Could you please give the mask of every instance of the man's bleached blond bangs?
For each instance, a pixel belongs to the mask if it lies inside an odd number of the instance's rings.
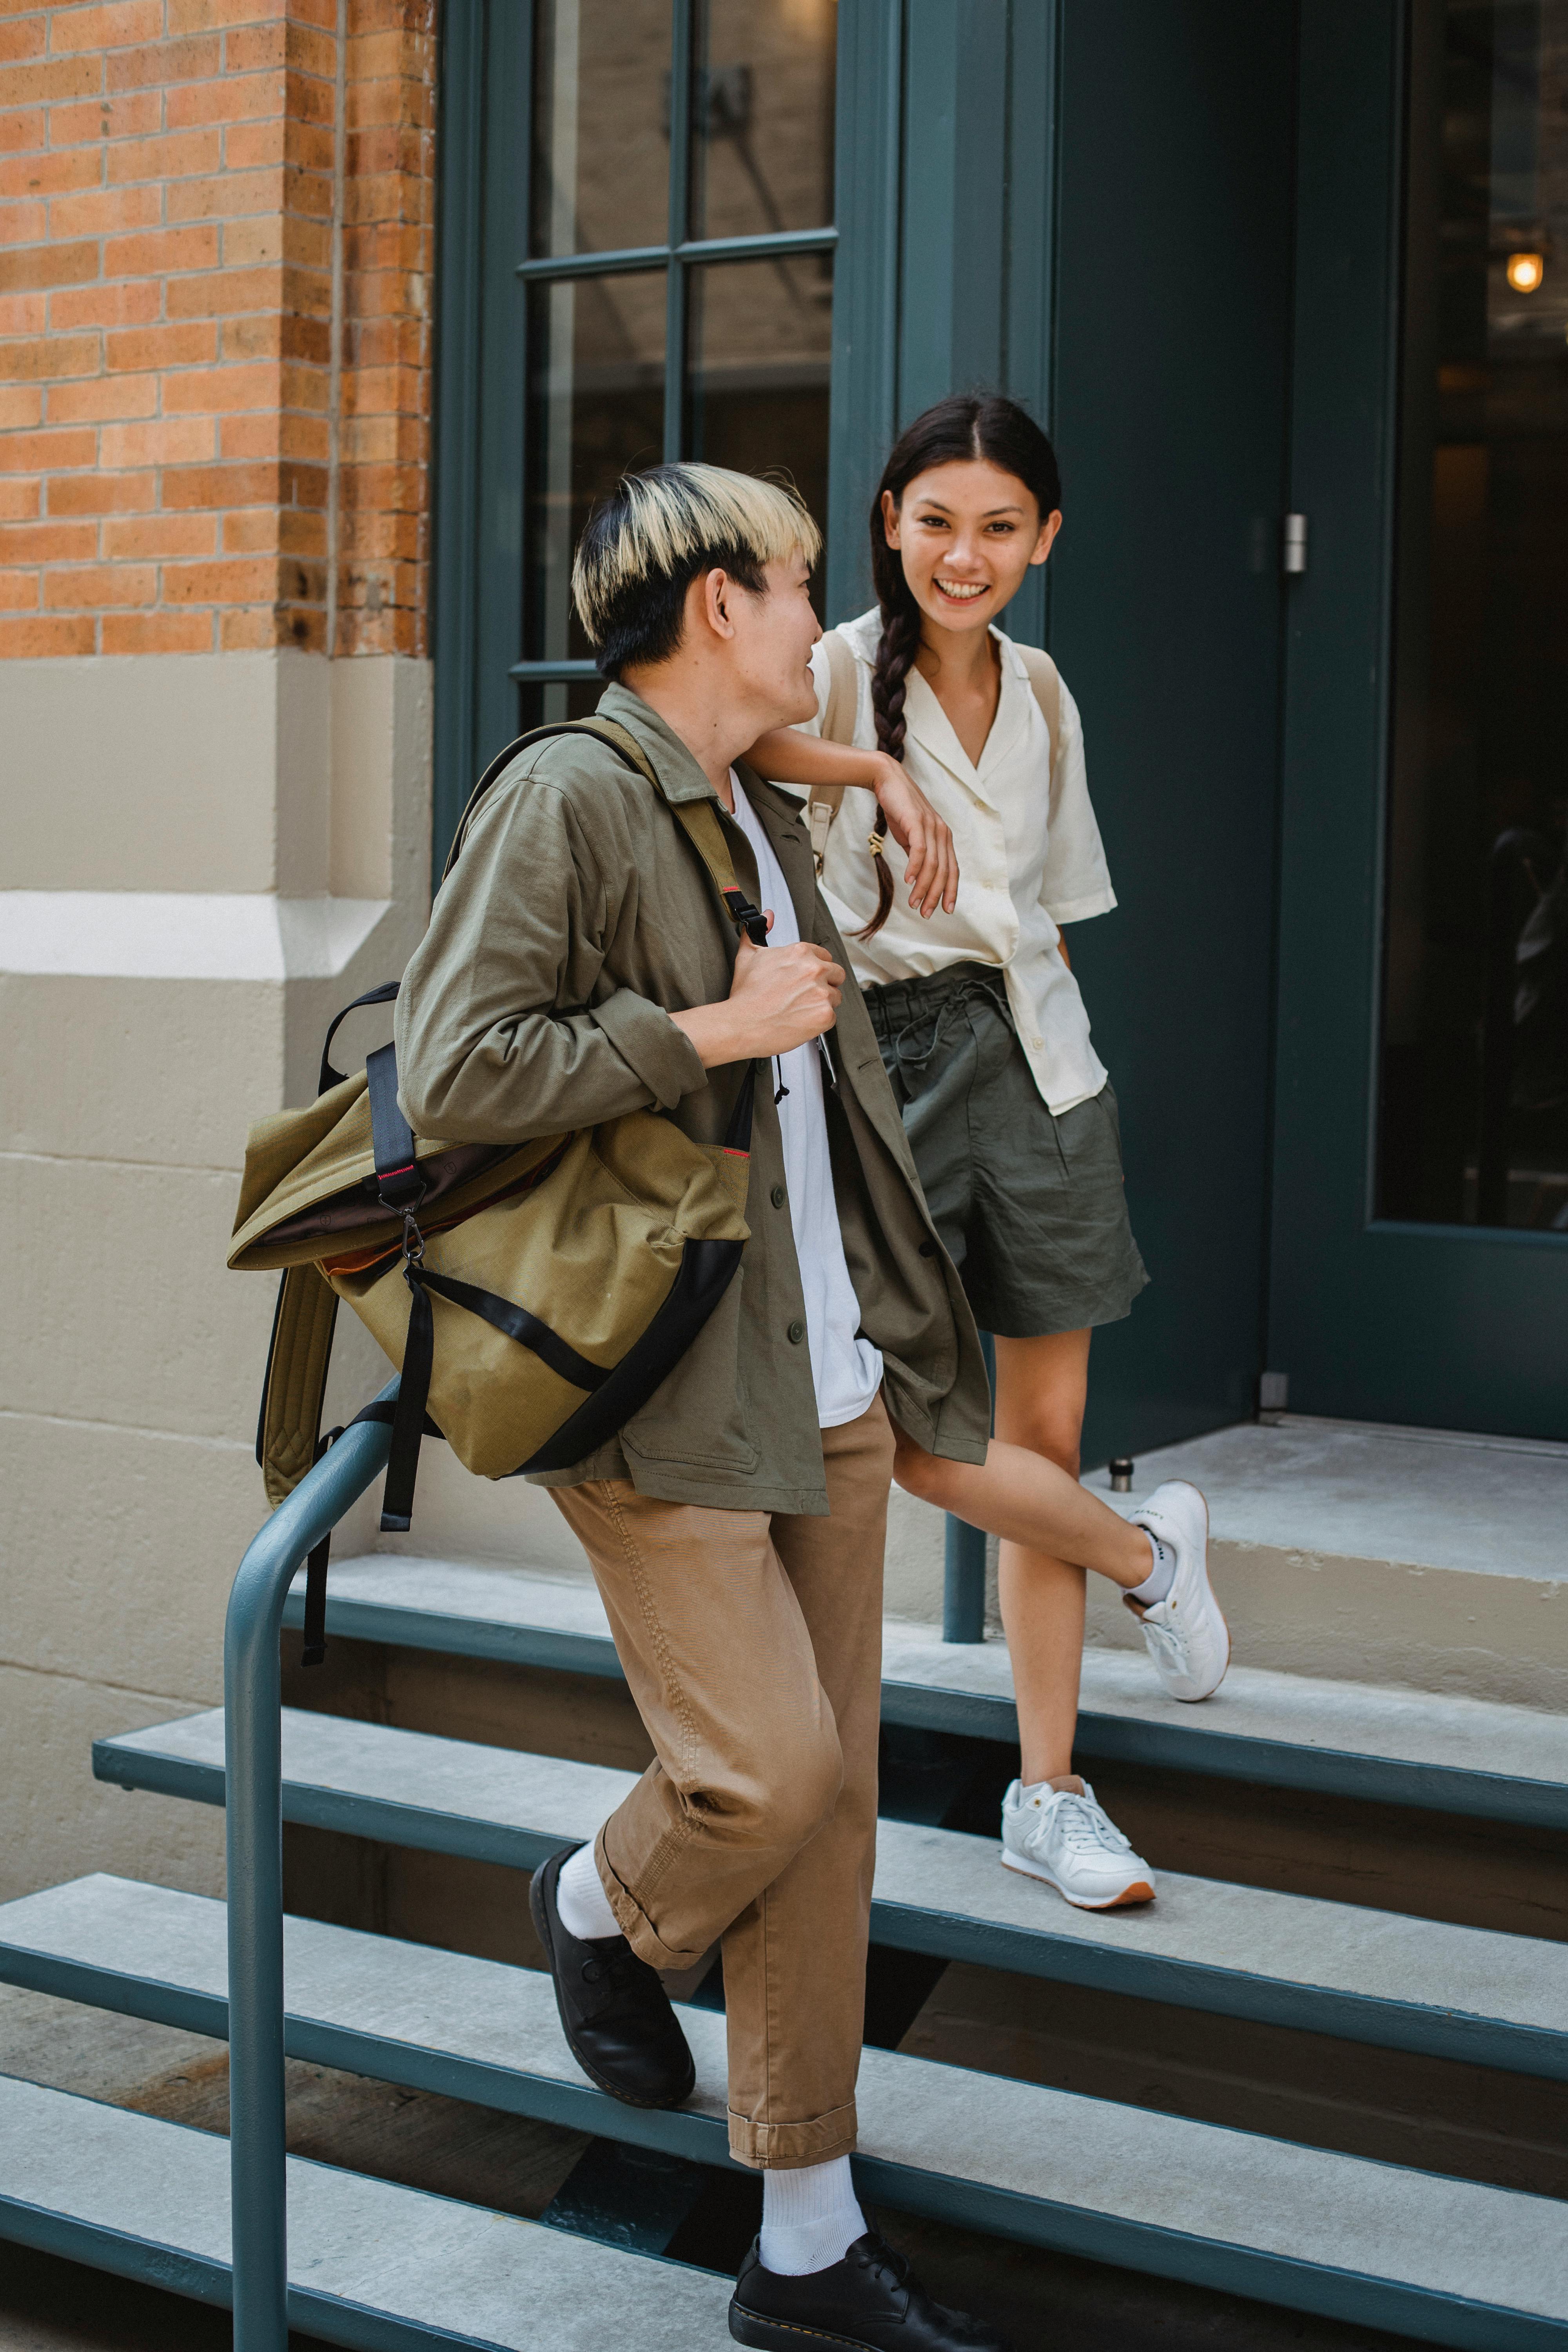
[[[626,477],[584,533],[574,558],[572,584],[574,607],[592,643],[603,646],[616,608],[629,591],[673,580],[706,554],[732,550],[757,567],[797,558],[813,566],[820,553],[822,535],[794,488],[707,464],[692,462],[663,467],[645,475]]]

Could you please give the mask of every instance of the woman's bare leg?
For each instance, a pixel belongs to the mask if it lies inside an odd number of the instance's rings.
[[[1149,1538],[1091,1494],[1057,1463],[1017,1444],[993,1438],[984,1464],[962,1464],[930,1454],[896,1425],[895,1480],[904,1489],[1004,1539],[1103,1575],[1126,1591],[1146,1580],[1152,1570]]]
[[[1022,1758],[1021,1778],[1026,1787],[1069,1774],[1079,1703],[1086,1597],[1086,1570],[1055,1554],[1005,1539],[1000,1546],[999,1596],[1016,1696]],[[1026,1339],[995,1339],[997,1438],[1049,1460],[1077,1479],[1091,1334],[1084,1330]]]

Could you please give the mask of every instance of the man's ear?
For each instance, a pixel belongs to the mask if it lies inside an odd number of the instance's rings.
[[[709,627],[721,639],[731,640],[735,634],[735,626],[728,608],[736,585],[721,568],[713,568],[700,581],[702,613]]]

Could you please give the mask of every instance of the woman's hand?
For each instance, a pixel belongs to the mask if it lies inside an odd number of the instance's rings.
[[[928,919],[940,907],[950,914],[955,908],[959,870],[951,832],[900,761],[878,753],[876,792],[892,837],[906,853],[908,861],[904,879],[910,887],[909,906]]]

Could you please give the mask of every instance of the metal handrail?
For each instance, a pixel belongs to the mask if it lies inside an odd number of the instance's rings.
[[[226,1782],[232,2282],[235,2352],[287,2352],[287,2248],[281,1802],[281,1690],[279,1646],[284,1605],[297,1570],[384,1467],[391,1444],[390,1423],[355,1422],[308,1474],[252,1539],[231,1590],[225,1631]],[[400,1382],[394,1378],[376,1402],[394,1401]]]

